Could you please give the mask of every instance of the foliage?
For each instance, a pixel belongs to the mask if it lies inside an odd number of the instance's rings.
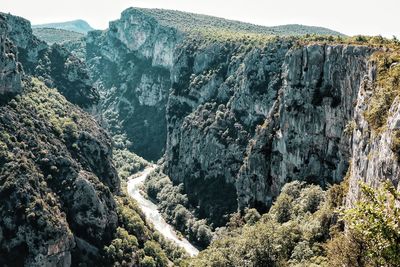
[[[176,28],[181,31],[186,32],[193,32],[198,31],[201,29],[207,29],[210,31],[226,31],[234,33],[240,33],[287,36],[296,36],[308,34],[333,35],[343,35],[339,33],[322,27],[313,27],[301,25],[286,25],[271,27],[262,26],[236,21],[204,15],[190,13],[171,10],[131,8],[124,11],[123,13],[135,12],[141,14],[149,16],[153,18],[163,25]]]
[[[31,30],[33,30],[33,34],[37,36],[39,39],[44,41],[50,45],[54,43],[62,43],[66,41],[76,41],[83,37],[84,37],[84,35],[80,33],[75,32],[66,30],[51,28],[35,28]]]
[[[126,149],[114,149],[113,152],[113,161],[118,172],[120,179],[125,180],[130,176],[142,170],[147,166],[150,164],[147,161]]]
[[[127,195],[125,191],[118,196],[114,196],[117,204],[118,223],[119,227],[113,239],[110,244],[104,247],[103,252],[103,259],[106,264],[117,266],[129,266],[133,265],[146,266],[168,266],[168,262],[172,260],[178,267],[186,256],[185,252],[171,242],[167,241],[146,222],[144,216],[136,202]]]
[[[363,199],[357,203],[355,207],[350,209],[345,212],[345,219],[348,223],[349,227],[358,234],[367,247],[368,255],[373,261],[380,265],[387,266],[400,266],[400,209],[399,205],[400,195],[391,183],[386,183],[376,190],[364,184],[361,184]]]
[[[174,186],[170,179],[159,170],[157,170],[149,175],[145,182],[146,191],[149,197],[155,199],[158,203],[160,210],[168,222],[174,225],[176,229],[185,234],[190,241],[201,247],[206,247],[211,242],[212,236],[212,229],[208,225],[206,220],[200,220],[196,217],[189,204],[187,196],[183,192],[183,185]]]
[[[327,191],[323,191],[319,186],[311,185],[296,181],[285,185],[270,211],[259,218],[254,210],[247,210],[243,218],[237,214],[232,217],[226,229],[218,232],[218,236],[207,249],[201,252],[198,257],[190,262],[191,266],[328,266],[328,261],[326,249],[324,245],[331,237],[331,230],[336,227],[338,216],[333,199],[338,199],[339,186],[332,187]]]
[[[390,107],[395,99],[400,93],[400,52],[384,52],[380,51],[375,53],[372,58],[377,63],[377,77],[374,86],[374,91],[369,101],[368,109],[365,112],[365,118],[374,130],[379,131],[385,124],[387,120]]]

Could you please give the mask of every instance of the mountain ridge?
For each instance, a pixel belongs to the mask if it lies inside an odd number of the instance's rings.
[[[122,12],[122,16],[127,13],[137,12],[152,17],[164,26],[171,26],[171,22],[178,30],[185,31],[190,31],[198,27],[207,27],[228,30],[235,32],[264,34],[273,35],[286,36],[312,34],[345,36],[344,34],[327,28],[316,26],[310,26],[298,24],[292,24],[272,26],[259,25],[240,21],[227,19],[219,17],[175,10],[130,7]]]
[[[59,22],[40,24],[32,25],[32,29],[39,28],[52,28],[64,30],[67,30],[84,34],[86,34],[90,31],[94,30],[94,28],[89,25],[89,23],[84,20],[80,19],[69,21],[63,22]]]

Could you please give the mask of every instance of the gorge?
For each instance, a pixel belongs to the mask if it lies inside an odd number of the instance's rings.
[[[297,25],[266,27],[201,15],[169,10],[129,8],[104,31],[92,30],[83,37],[49,45],[34,35],[29,22],[22,18],[0,13],[0,196],[3,202],[0,208],[0,264],[6,266],[78,266],[82,263],[107,266],[355,266],[353,261],[336,265],[330,261],[335,237],[346,239],[339,209],[352,208],[363,198],[363,182],[375,190],[387,182],[399,193],[400,113],[400,43],[380,37],[348,37],[329,29]],[[167,223],[174,225],[191,243],[204,250],[193,260],[184,254],[178,239],[173,232],[163,233],[162,228]],[[158,221],[148,222],[149,213],[142,209],[150,203],[139,194],[138,184],[147,176],[143,188],[159,208]],[[198,250],[184,240],[183,248],[195,255]],[[127,179],[144,170],[139,181]],[[150,172],[150,161],[157,162],[159,168]],[[260,232],[261,241],[250,237]],[[359,266],[373,266],[358,261]]]

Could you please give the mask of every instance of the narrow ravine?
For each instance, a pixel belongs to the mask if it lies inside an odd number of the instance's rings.
[[[157,166],[152,166],[145,169],[145,170],[131,177],[128,182],[127,188],[129,195],[137,201],[147,220],[153,224],[156,230],[160,232],[165,238],[175,242],[178,246],[183,248],[190,256],[194,256],[198,254],[198,249],[193,246],[188,240],[182,237],[179,237],[173,227],[166,222],[158,210],[158,207],[152,202],[144,197],[140,192],[140,188],[143,184],[146,178]]]

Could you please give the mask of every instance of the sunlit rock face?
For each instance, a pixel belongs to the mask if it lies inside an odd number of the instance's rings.
[[[23,72],[21,66],[18,62],[17,55],[17,50],[15,46],[9,39],[8,34],[8,30],[5,17],[0,14],[0,94],[4,99],[4,97],[14,95],[21,92],[22,88],[21,84],[21,80]]]
[[[208,216],[221,217],[221,213],[210,204],[216,201],[225,209],[222,213],[251,206],[261,209],[267,208],[284,184],[293,180],[303,180],[325,186],[342,180],[347,170],[351,151],[349,134],[344,133],[344,128],[354,113],[354,105],[362,78],[367,74],[367,62],[372,48],[338,45],[309,45],[294,47],[288,42],[274,42],[261,49],[251,49],[238,57],[225,50],[226,56],[221,58],[221,48],[213,44],[201,50],[180,57],[172,70],[173,90],[170,95],[167,117],[169,127],[166,152],[166,168],[170,176],[178,182],[183,182],[189,195],[193,195]],[[182,77],[188,77],[186,83]]]
[[[125,135],[124,145],[149,160],[158,160],[164,153],[166,137],[166,109],[169,90],[171,86],[170,75],[170,69],[173,63],[173,55],[175,47],[179,39],[179,35],[175,29],[160,25],[158,21],[133,8],[122,13],[120,20],[111,22],[108,30],[103,32],[99,31],[90,32],[86,42],[87,63],[90,67],[92,78],[99,87],[103,100],[101,104],[104,123],[113,134],[120,135]]]
[[[12,58],[11,54],[14,54],[14,59],[21,63],[25,73],[39,78],[51,88],[55,88],[71,102],[89,110],[96,106],[99,99],[99,95],[97,91],[93,86],[88,74],[85,64],[62,47],[56,44],[50,46],[33,35],[30,22],[23,18],[7,14],[0,13],[1,19],[3,22],[2,31],[6,32],[7,40],[13,44],[14,48],[10,50],[10,44],[6,45],[2,36],[2,50],[8,49],[8,61]],[[14,75],[12,79],[16,79],[14,83],[18,83],[18,75]],[[21,72],[22,67],[16,67],[17,74]],[[10,62],[8,68],[12,67]]]
[[[91,75],[102,91],[103,122],[118,138],[122,145],[149,159],[163,158],[164,171],[177,183],[183,183],[190,200],[202,216],[210,218],[216,224],[223,224],[228,213],[251,206],[263,210],[267,209],[284,184],[293,180],[302,180],[324,186],[341,181],[349,168],[349,163],[354,154],[354,137],[350,131],[345,131],[346,127],[356,114],[355,107],[360,100],[359,91],[365,77],[370,71],[368,64],[370,56],[375,50],[367,46],[302,43],[293,38],[277,38],[262,42],[255,42],[244,39],[224,39],[194,34],[178,23],[179,17],[162,17],[162,11],[137,9],[125,10],[119,21],[111,22],[108,30],[91,32],[86,41],[86,56]]]

